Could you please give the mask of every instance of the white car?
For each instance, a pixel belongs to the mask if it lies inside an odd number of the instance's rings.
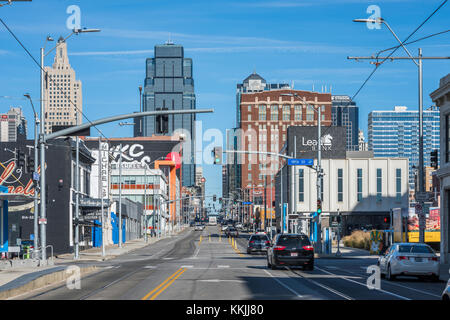
[[[228,225],[223,225],[221,229],[224,233],[228,227]]]
[[[446,301],[450,301],[450,278],[447,283],[446,287],[443,292],[442,295],[442,300]]]
[[[431,247],[425,244],[417,243],[395,243],[386,250],[385,254],[379,257],[378,262],[381,274],[386,276],[386,280],[394,280],[396,276],[402,275],[409,276],[427,276],[434,280],[439,279],[439,258]]]
[[[195,224],[194,230],[197,231],[203,231],[205,227],[205,226],[201,224],[197,224],[196,226]]]

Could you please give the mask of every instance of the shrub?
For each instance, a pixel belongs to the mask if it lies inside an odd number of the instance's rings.
[[[370,246],[370,232],[366,232],[359,230],[355,230],[357,231],[352,232],[352,234],[348,236],[346,236],[342,239],[344,244],[344,246],[363,249],[369,250]]]

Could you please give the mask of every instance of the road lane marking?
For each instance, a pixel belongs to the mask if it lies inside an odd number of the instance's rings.
[[[354,280],[349,279],[343,276],[331,273],[318,267],[314,267],[317,269],[328,274],[333,275],[347,281],[363,286],[367,288],[367,284],[366,283],[362,283]],[[404,300],[412,300],[410,299],[382,289],[373,289],[371,290],[375,290],[388,294]],[[370,290],[369,288],[368,290]]]
[[[285,288],[287,289],[296,295],[297,297],[302,298],[303,298],[303,296],[288,286],[283,283],[266,270],[264,270],[269,276]]]
[[[191,265],[183,265],[185,266],[181,266],[181,268],[192,268],[195,266]]]
[[[295,274],[300,275],[301,278],[314,284],[322,288],[335,294],[348,300],[355,300],[349,296],[345,295],[345,294],[334,289],[318,282],[309,278],[307,278],[301,274],[296,273],[292,270],[288,268],[288,270],[289,270]]]
[[[218,265],[217,268],[228,268],[231,266],[227,265]]]
[[[239,283],[243,283],[247,282],[243,280],[229,279],[200,279],[195,281],[204,282],[209,282],[213,283],[224,282],[234,282]]]
[[[380,280],[383,280],[381,281],[390,285],[396,286],[411,290],[424,294],[426,294],[434,297],[441,298],[441,296],[418,289],[411,287],[410,287],[396,283],[383,279]],[[335,268],[351,274],[359,275],[358,273],[352,272],[339,268]],[[359,267],[362,269],[366,271],[367,271],[367,267]]]
[[[150,292],[141,299],[142,300],[147,300],[151,296],[150,300],[154,299],[161,293],[180,275],[187,269],[183,268],[180,268],[173,274],[157,287]]]

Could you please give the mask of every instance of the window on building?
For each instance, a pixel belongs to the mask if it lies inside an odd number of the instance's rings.
[[[377,201],[381,201],[382,199],[382,170],[381,168],[377,168],[376,174],[377,178],[377,190],[376,197]]]
[[[304,202],[304,169],[299,169],[299,188],[298,201],[300,202]]]
[[[248,114],[248,121],[251,121],[251,114]]]
[[[360,169],[357,169],[357,200],[358,202],[362,201],[362,169],[358,168]]]
[[[337,179],[338,184],[337,188],[338,192],[338,202],[343,202],[343,170],[342,168],[338,168],[338,173],[337,171],[338,177],[338,181]]]
[[[290,119],[290,105],[283,105],[282,116],[283,121],[289,121]]]
[[[294,118],[297,122],[298,121],[302,120],[302,105],[295,105],[295,109],[294,113],[295,111]]]
[[[306,121],[313,121],[314,119],[314,106],[312,105],[308,105],[306,109]]]
[[[266,106],[264,105],[259,105],[259,120],[261,120],[265,121],[266,119]]]
[[[396,170],[396,201],[401,201],[401,170],[402,169],[398,168]]]
[[[271,108],[271,120],[274,121],[278,121],[278,105],[272,105]]]

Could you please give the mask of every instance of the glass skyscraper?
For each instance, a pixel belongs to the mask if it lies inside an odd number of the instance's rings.
[[[359,151],[359,110],[355,102],[351,100],[350,96],[344,95],[332,95],[332,126],[342,126],[346,127],[347,135],[347,150],[352,151]]]
[[[375,157],[403,157],[409,159],[409,178],[410,190],[415,190],[414,179],[414,173],[413,166],[418,166],[419,160],[419,112],[410,110],[403,106],[396,106],[393,111],[372,111],[368,117],[368,142],[369,150],[373,151]],[[433,107],[423,111],[424,161],[424,166],[430,166],[430,155],[431,151],[440,149],[440,124],[439,119],[440,113],[438,109]]]
[[[176,110],[196,109],[196,100],[194,90],[194,81],[192,75],[192,59],[184,57],[184,50],[183,46],[168,42],[163,45],[155,45],[154,58],[148,58],[146,61],[146,76],[144,85],[143,100],[143,111]],[[191,140],[190,151],[184,143],[185,151],[190,155],[183,154],[183,159],[190,159],[189,163],[184,162],[182,166],[182,182],[183,186],[191,186],[195,185],[195,164],[194,160],[195,144],[195,134],[194,129],[195,114],[185,114],[181,115],[171,115],[159,117],[145,117],[141,123],[136,118],[134,136],[171,135],[175,132],[182,133],[180,130],[184,131],[186,141]]]

